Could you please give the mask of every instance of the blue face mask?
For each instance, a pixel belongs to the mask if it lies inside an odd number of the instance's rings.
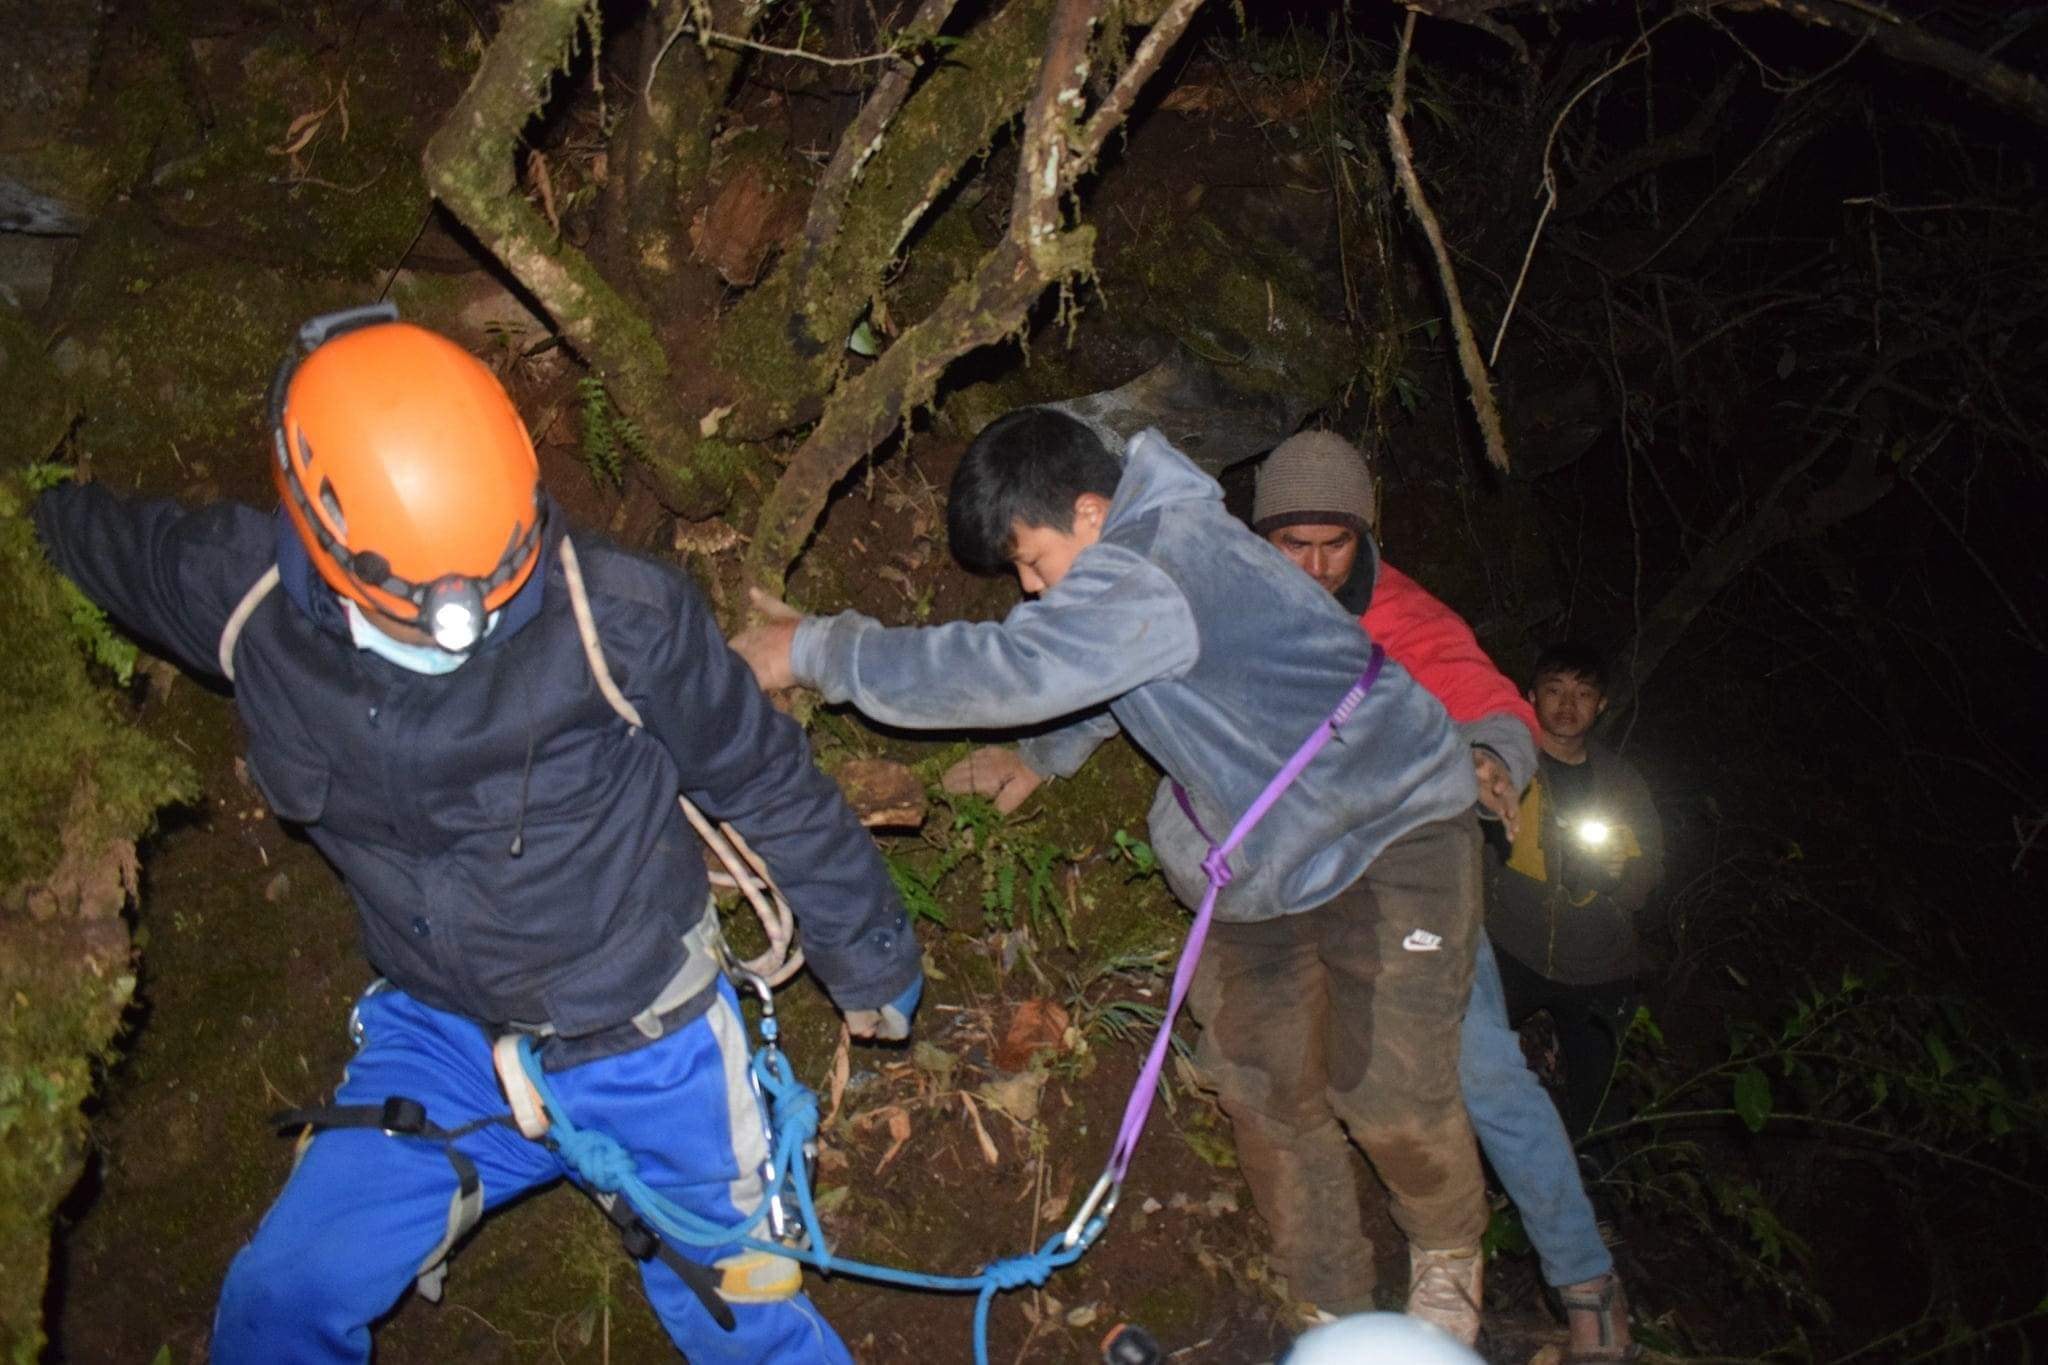
[[[413,644],[400,641],[385,634],[369,622],[355,602],[343,599],[352,639],[358,648],[371,652],[399,667],[414,673],[429,676],[445,675],[461,667],[471,656],[449,652],[431,644]],[[485,635],[496,625],[500,613],[493,612],[486,622]]]

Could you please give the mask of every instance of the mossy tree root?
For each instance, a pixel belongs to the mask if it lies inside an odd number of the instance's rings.
[[[665,501],[685,515],[704,515],[722,503],[727,491],[693,466],[688,436],[694,429],[673,391],[667,358],[649,318],[611,286],[588,258],[562,239],[520,192],[516,176],[518,135],[542,103],[554,74],[562,68],[588,9],[586,0],[519,0],[486,50],[475,80],[427,144],[422,167],[430,188],[547,310],[559,330],[592,366],[621,413],[646,435],[652,468]]]

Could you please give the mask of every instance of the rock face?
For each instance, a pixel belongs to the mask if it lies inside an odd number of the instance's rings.
[[[79,159],[64,145],[84,108],[92,54],[103,16],[99,4],[50,5],[30,0],[0,0],[0,80],[0,305],[27,310],[39,309],[49,297],[57,264],[88,221],[82,198],[85,186],[73,183]]]
[[[1117,446],[1145,427],[1157,427],[1191,460],[1211,474],[1267,451],[1293,433],[1310,410],[1324,401],[1321,396],[1245,391],[1235,386],[1214,367],[1179,352],[1123,386],[1049,405],[1089,423]]]

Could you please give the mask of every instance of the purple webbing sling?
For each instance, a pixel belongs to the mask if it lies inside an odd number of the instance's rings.
[[[1221,843],[1214,841],[1195,816],[1184,789],[1174,783],[1175,797],[1199,833],[1211,843],[1202,865],[1209,886],[1197,910],[1173,978],[1169,998],[1149,1054],[1134,1087],[1104,1174],[1069,1228],[1068,1241],[1076,1239],[1106,1193],[1120,1187],[1144,1129],[1171,1042],[1173,1024],[1184,1001],[1200,957],[1218,895],[1233,877],[1226,861],[1360,705],[1375,682],[1386,659],[1382,648],[1374,643],[1366,668],[1330,714],[1307,738],[1239,819]],[[1115,1203],[1113,1195],[1103,1214]]]

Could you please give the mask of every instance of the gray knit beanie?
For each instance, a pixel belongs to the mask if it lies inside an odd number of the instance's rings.
[[[1268,455],[1258,471],[1252,521],[1254,531],[1263,536],[1288,525],[1315,524],[1343,524],[1362,534],[1369,531],[1375,515],[1372,478],[1358,449],[1340,435],[1327,431],[1304,431],[1285,440]]]

